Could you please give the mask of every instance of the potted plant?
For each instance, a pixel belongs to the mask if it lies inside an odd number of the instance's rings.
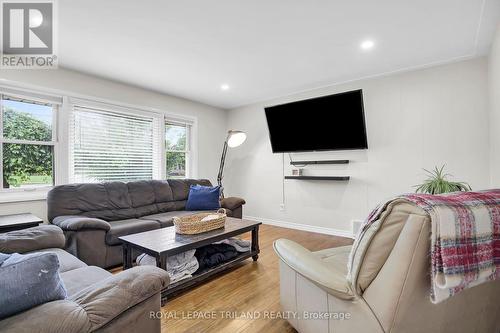
[[[424,171],[428,174],[428,178],[421,184],[416,186],[416,193],[438,194],[461,191],[470,191],[471,189],[470,184],[463,182],[455,182],[447,180],[448,176],[452,176],[444,172],[445,164],[440,168],[436,167],[431,171],[424,169]]]

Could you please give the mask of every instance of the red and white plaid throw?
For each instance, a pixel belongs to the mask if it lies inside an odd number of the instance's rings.
[[[429,214],[432,226],[431,243],[431,302],[436,303],[441,302],[463,290],[491,280],[500,279],[500,189],[475,192],[457,192],[443,195],[411,194],[403,195],[397,198],[407,200],[419,206]],[[377,220],[385,208],[392,200],[391,200],[373,210],[363,225],[360,235],[369,227],[371,223]]]

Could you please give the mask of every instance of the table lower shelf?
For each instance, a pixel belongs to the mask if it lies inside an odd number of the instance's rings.
[[[162,292],[162,305],[166,302],[167,297],[173,296],[189,288],[200,284],[208,279],[213,276],[220,274],[229,269],[233,267],[239,263],[249,258],[253,257],[254,261],[257,260],[259,251],[249,251],[247,252],[241,253],[236,257],[217,266],[203,270],[194,274],[191,278],[184,279],[175,283],[171,284],[165,289]]]

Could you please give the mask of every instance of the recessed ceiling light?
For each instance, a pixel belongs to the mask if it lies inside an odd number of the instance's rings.
[[[230,89],[230,86],[227,84],[222,84],[220,87],[220,88],[222,91],[226,91]]]
[[[375,42],[372,40],[364,40],[360,45],[361,49],[364,50],[368,50],[372,49],[375,45]]]

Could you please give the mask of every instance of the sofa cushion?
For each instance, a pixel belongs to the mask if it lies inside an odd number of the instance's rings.
[[[210,181],[206,180],[182,179],[169,179],[168,182],[172,191],[173,195],[173,201],[183,201],[187,200],[189,194],[190,186],[193,185],[212,186]]]
[[[153,180],[149,182],[152,184],[154,191],[156,199],[156,203],[167,202],[173,201],[173,193],[168,181],[164,180]]]
[[[171,211],[175,211],[181,209],[183,209],[185,206],[185,202],[187,201],[170,201],[168,202],[161,202],[156,204],[158,211],[158,213],[168,212]],[[178,208],[181,207],[183,208]]]
[[[325,262],[333,269],[338,271],[342,276],[347,277],[347,263],[352,246],[344,246],[327,249],[319,251],[312,253]]]
[[[131,200],[133,208],[144,206],[153,205],[156,201],[154,189],[152,183],[149,181],[138,181],[132,182],[127,183],[128,190]]]
[[[58,258],[60,266],[59,271],[61,273],[72,270],[88,266],[84,262],[79,259],[66,251],[58,248],[49,248],[35,251],[30,253],[55,253]]]
[[[59,263],[57,255],[50,253],[34,253],[23,255],[14,252],[9,258],[5,259],[0,267],[0,274],[2,282],[2,287],[0,301],[0,319],[31,308],[44,303],[57,300],[61,300],[66,298],[66,291],[59,274]]]
[[[198,213],[209,212],[211,211],[172,211],[170,212],[162,213],[145,216],[139,219],[152,220],[156,221],[160,224],[161,228],[173,226],[173,217],[180,217],[194,214]]]
[[[108,245],[120,245],[121,241],[117,238],[119,237],[151,230],[159,229],[160,225],[157,221],[142,219],[129,219],[125,220],[114,221],[110,222],[111,228],[106,234],[105,240]]]
[[[48,204],[48,216],[50,221],[57,216],[66,215],[83,215],[91,217],[101,218],[105,220],[115,220],[135,217],[135,210],[132,209],[132,203],[129,194],[127,184],[120,182],[107,182],[109,183],[89,184],[73,184],[58,186],[54,187],[49,193],[47,198]]]
[[[412,219],[416,219],[429,218],[424,210],[413,204],[401,199],[392,201],[383,211],[379,219],[372,223],[364,233],[361,238],[356,241],[351,250],[350,257],[348,263],[351,267],[347,277],[353,290],[360,294],[367,288],[375,278],[388,258],[405,224]]]
[[[82,267],[61,273],[61,278],[63,281],[66,288],[68,297],[73,295],[93,284],[100,281],[112,276],[112,274],[105,270],[101,268],[94,266],[86,266]]]
[[[168,182],[169,181],[163,181],[155,180],[151,182],[155,191],[156,201],[156,205],[159,213],[171,211],[178,210],[177,206],[180,205],[175,203],[172,190]],[[148,214],[142,214],[145,215],[150,215]]]
[[[150,205],[138,207],[135,209],[137,218],[146,215],[155,214],[159,212],[158,207],[156,204],[152,204]]]
[[[82,216],[99,219],[106,221],[114,221],[127,219],[132,218],[136,218],[137,214],[136,209],[132,208],[125,208],[127,209],[107,210],[102,210],[90,211],[79,214]]]

